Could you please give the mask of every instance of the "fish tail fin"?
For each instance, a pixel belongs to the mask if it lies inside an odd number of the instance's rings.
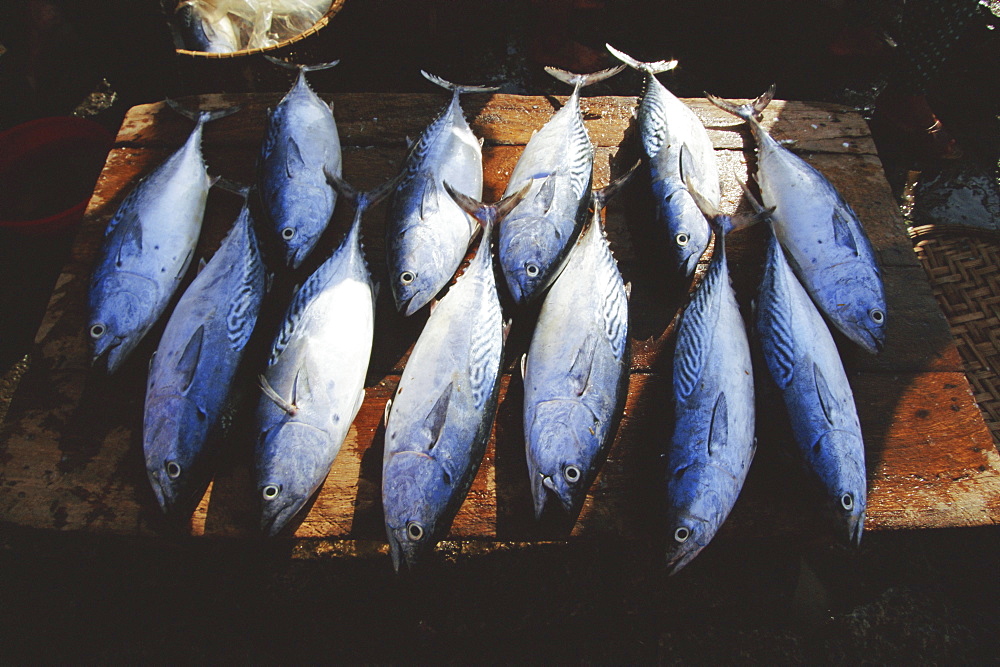
[[[651,76],[676,68],[678,64],[678,60],[664,60],[648,62],[639,61],[619,50],[613,47],[609,44],[605,44],[608,51],[615,57],[630,67]]]
[[[339,64],[339,60],[332,61],[324,63],[319,63],[312,65],[302,65],[289,62],[264,53],[264,57],[270,62],[283,68],[295,71],[307,72],[318,71],[332,68]]]
[[[328,169],[324,167],[324,174],[329,184],[335,189],[339,196],[351,203],[356,210],[363,210],[376,204],[388,195],[397,185],[401,179],[404,171],[369,191],[363,192],[356,189],[339,176]]]
[[[222,118],[233,114],[241,110],[242,106],[238,105],[212,110],[196,110],[186,107],[176,100],[168,98],[165,101],[168,106],[178,113],[189,119],[202,124]]]
[[[574,87],[573,95],[578,95],[581,88],[594,84],[609,78],[619,73],[625,69],[626,65],[623,64],[610,68],[591,73],[575,73],[550,66],[545,66],[545,71],[557,79]]]
[[[768,89],[751,103],[739,105],[731,101],[705,93],[707,99],[718,107],[743,119],[752,124],[760,120],[763,111],[773,99],[777,87],[773,83]]]
[[[486,204],[471,197],[457,191],[445,181],[444,186],[446,190],[459,207],[475,218],[484,229],[500,221],[516,207],[527,194],[531,186],[531,181],[517,192],[493,204]]]
[[[595,212],[605,207],[608,201],[612,198],[629,182],[636,171],[641,164],[641,160],[638,161],[623,174],[609,183],[607,186],[593,191],[594,204]]]
[[[500,86],[473,85],[466,85],[456,84],[423,70],[419,71],[426,79],[435,84],[458,95],[465,93],[486,92],[494,92],[499,90]]]

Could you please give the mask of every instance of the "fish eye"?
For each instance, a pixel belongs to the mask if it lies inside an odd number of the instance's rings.
[[[168,477],[172,479],[176,479],[180,476],[182,471],[180,465],[174,461],[168,461],[165,465],[165,469]]]
[[[263,486],[262,493],[264,500],[272,500],[278,496],[280,492],[280,486],[272,484]]]
[[[854,508],[854,501],[853,497],[850,493],[846,493],[840,498],[840,502],[843,508],[844,509],[849,511]]]
[[[526,264],[525,269],[526,274],[530,277],[534,277],[538,275],[539,271],[538,265],[530,264]]]
[[[424,535],[424,529],[420,524],[414,521],[410,521],[406,527],[407,537],[412,541],[418,541],[422,539]]]
[[[883,324],[885,317],[884,312],[879,309],[873,309],[870,313],[871,319],[877,324]]]
[[[296,232],[295,228],[290,227],[286,227],[281,231],[281,235],[283,239],[287,240],[291,240],[295,236]]]
[[[416,276],[413,272],[409,271],[405,271],[401,273],[399,278],[401,283],[405,285],[409,285],[415,280]]]
[[[579,481],[582,475],[580,469],[574,465],[568,465],[564,470],[564,476],[567,481],[571,483],[575,483]]]
[[[674,537],[675,541],[679,543],[685,543],[690,536],[691,532],[687,527],[681,526],[676,529],[674,533]]]
[[[689,234],[681,232],[676,235],[675,240],[676,244],[681,247],[685,246],[689,243],[690,239]]]
[[[107,329],[106,325],[100,324],[95,324],[89,329],[90,336],[94,339],[99,339],[106,333]]]

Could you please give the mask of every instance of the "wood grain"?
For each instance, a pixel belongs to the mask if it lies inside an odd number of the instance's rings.
[[[241,386],[244,400],[218,450],[217,475],[191,517],[177,524],[161,517],[145,476],[140,433],[146,364],[162,325],[154,330],[119,374],[109,379],[89,370],[84,336],[86,283],[107,222],[130,188],[185,140],[192,123],[159,104],[135,107],[127,114],[36,338],[34,358],[0,433],[0,522],[51,529],[123,534],[247,537],[256,535],[256,494],[250,478],[255,389],[247,378]],[[864,121],[844,106],[777,101],[765,112],[765,126],[828,176],[859,214],[882,261],[889,304],[889,342],[881,355],[872,358],[838,338],[862,419],[870,478],[869,530],[983,525],[1000,521],[1000,458],[971,396],[954,343],[913,252]],[[633,365],[628,403],[614,443],[579,517],[533,521],[520,418],[523,389],[514,369],[530,338],[534,314],[514,310],[498,415],[484,464],[452,527],[452,539],[523,542],[543,540],[645,537],[655,532],[662,512],[660,454],[671,427],[670,373],[674,317],[686,302],[690,285],[663,268],[651,215],[648,179],[640,174],[608,209],[606,226],[620,269],[632,286],[630,328]],[[399,316],[384,288],[378,302],[375,341],[365,402],[321,492],[289,535],[383,542],[380,491],[383,410],[427,315]],[[733,540],[774,533],[826,534],[810,490],[792,458],[788,424],[780,402],[760,377],[759,450],[743,494],[718,540]],[[344,176],[359,189],[371,189],[396,173],[406,153],[407,137],[415,138],[446,102],[443,95],[332,94],[344,149]],[[484,138],[485,199],[498,199],[530,133],[542,125],[565,98],[470,95],[462,100],[475,132]],[[189,107],[242,106],[242,111],[207,126],[203,152],[212,173],[251,183],[266,109],[279,99],[273,95],[212,95],[182,100]],[[602,186],[637,160],[632,97],[583,99],[587,129],[596,146],[595,185]],[[746,179],[750,139],[738,120],[702,100],[687,100],[709,128],[722,171],[725,211],[744,207],[737,181]],[[746,315],[756,292],[764,246],[763,230],[752,228],[731,237],[729,248],[734,285]],[[198,256],[210,256],[239,211],[238,197],[215,189],[210,195]],[[365,248],[375,275],[384,279],[383,205],[364,219]],[[321,257],[342,235],[350,214],[340,208],[316,256]],[[267,345],[282,308],[274,307],[255,335],[256,356]],[[271,299],[279,300],[315,263],[277,285]]]

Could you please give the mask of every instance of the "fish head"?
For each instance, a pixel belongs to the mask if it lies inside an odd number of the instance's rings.
[[[287,264],[296,270],[311,252],[328,225],[335,205],[336,195],[332,188],[324,184],[290,183],[277,193],[275,205],[271,211],[272,217]]]
[[[258,445],[256,461],[256,482],[261,504],[261,529],[266,535],[273,536],[279,533],[309,500],[322,484],[330,468],[330,438],[326,432],[314,426],[292,419],[284,419],[271,429],[262,432]]]
[[[168,513],[175,507],[184,505],[199,489],[203,480],[201,454],[211,425],[204,409],[194,401],[182,396],[169,396],[152,401],[146,406],[143,431],[143,443],[148,478],[163,512]]]
[[[554,400],[542,403],[538,406],[528,433],[527,458],[536,518],[540,517],[550,496],[556,496],[565,512],[572,514],[579,510],[586,496],[601,447],[597,434],[600,423],[595,414],[579,401]]]
[[[390,285],[397,309],[408,317],[432,300],[450,280],[461,261],[461,254],[449,253],[439,237],[429,229],[422,225],[408,228],[388,245],[387,259]]]
[[[867,501],[867,475],[863,454],[863,445],[855,433],[839,429],[825,432],[812,447],[813,454],[810,458],[810,468],[818,479],[823,490],[825,499],[824,506],[825,512],[832,520],[838,536],[848,544],[858,546],[862,535]]]
[[[693,464],[674,471],[668,476],[668,510],[665,524],[667,528],[665,552],[669,574],[676,573],[695,557],[713,538],[731,509],[731,503],[726,500],[727,493],[721,492],[734,484],[733,479],[724,471],[712,465]]]
[[[880,279],[868,281],[853,279],[851,280],[831,280],[832,299],[835,309],[830,315],[836,326],[850,339],[871,354],[877,354],[884,345],[886,337],[886,308],[884,294]]]
[[[666,246],[674,266],[685,276],[692,275],[700,258],[704,253],[711,237],[711,229],[703,214],[686,188],[676,182],[656,181],[653,186],[655,199],[660,203],[657,210],[660,223],[667,232]]]
[[[154,322],[151,318],[152,304],[156,303],[157,287],[149,279],[133,274],[120,272],[103,279],[96,277],[90,291],[90,315],[87,326],[87,336],[90,344],[92,364],[97,365],[103,362],[108,374],[113,373],[131,353]]]
[[[506,221],[501,225],[499,249],[500,263],[511,295],[517,304],[526,304],[537,298],[554,279],[561,268],[560,262],[573,239],[545,216],[530,216]]]
[[[434,547],[440,535],[445,529],[446,514],[450,501],[454,496],[456,482],[444,467],[432,456],[421,452],[403,451],[392,456],[384,466],[382,497],[386,529],[394,568],[398,572],[402,564],[412,571]]]

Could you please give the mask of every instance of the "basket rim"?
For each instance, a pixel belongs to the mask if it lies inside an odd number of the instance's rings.
[[[238,58],[244,56],[270,52],[292,45],[314,34],[327,25],[330,19],[341,10],[346,0],[333,0],[328,11],[312,26],[303,32],[267,47],[259,47],[251,49],[243,49],[236,51],[220,53],[216,53],[177,48],[175,50],[177,54],[195,58],[218,59]]]

